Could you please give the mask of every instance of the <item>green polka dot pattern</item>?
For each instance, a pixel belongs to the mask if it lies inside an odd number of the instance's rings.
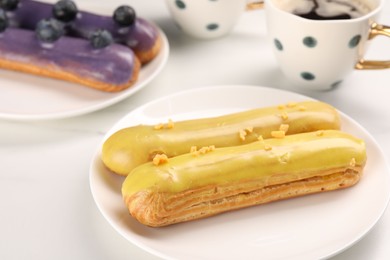
[[[302,72],[301,75],[302,78],[306,80],[313,80],[315,79],[315,75],[309,72]]]
[[[213,23],[209,24],[205,27],[209,30],[214,30],[218,29],[219,26],[217,25],[219,24]]]
[[[218,29],[219,27],[220,26],[216,23],[210,23],[206,25],[206,30],[210,31],[214,31]],[[175,4],[177,8],[182,9],[186,9],[186,5],[184,1],[180,0],[175,0]],[[219,0],[208,0],[211,2],[216,2]]]
[[[176,6],[180,9],[185,9],[186,7],[185,3],[184,2],[180,0],[176,0],[175,2]]]
[[[338,81],[332,84],[331,87],[332,88],[336,88],[340,83],[341,85],[342,80],[341,80],[339,81]]]
[[[303,44],[308,47],[311,48],[312,48],[316,47],[317,43],[317,41],[314,37],[308,36],[309,37],[305,37],[303,40]]]
[[[357,46],[359,43],[361,39],[361,35],[357,35],[353,37],[352,37],[348,44],[349,48],[353,48]]]
[[[283,46],[281,42],[277,39],[274,39],[274,44],[277,49],[277,50],[282,51],[283,50]]]
[[[304,46],[310,48],[314,48],[318,46],[318,41],[315,37],[309,36],[302,38],[302,42]],[[350,39],[348,43],[348,47],[352,49],[358,46],[363,36],[359,35],[355,35]],[[316,79],[316,75],[310,72],[305,71],[300,73],[300,77],[303,79],[307,81],[312,81]],[[273,41],[276,49],[279,51],[283,51],[284,49],[283,43],[278,39],[276,37]],[[340,84],[341,81],[338,81],[333,84],[332,83],[332,87],[335,87]]]

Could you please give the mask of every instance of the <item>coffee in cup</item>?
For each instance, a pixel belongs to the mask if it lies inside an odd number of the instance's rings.
[[[362,0],[298,0],[293,1],[279,1],[281,9],[304,18],[314,20],[329,20],[352,19],[357,18],[368,14],[371,10],[370,6]]]

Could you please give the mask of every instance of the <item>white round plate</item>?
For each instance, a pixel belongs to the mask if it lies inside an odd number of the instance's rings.
[[[129,88],[120,92],[114,93],[108,93],[68,82],[17,72],[4,70],[0,70],[0,118],[16,120],[42,120],[66,118],[80,115],[92,112],[112,105],[132,95],[147,85],[162,69],[166,64],[169,54],[169,44],[166,36],[161,29],[159,29],[162,40],[162,48],[159,54],[150,62],[141,68],[137,82]]]
[[[145,250],[159,257],[174,259],[317,259],[329,257],[342,251],[361,239],[375,224],[383,214],[390,198],[390,174],[384,155],[372,136],[356,122],[341,112],[343,130],[365,140],[367,147],[368,160],[363,177],[357,185],[347,189],[286,200],[226,213],[213,217],[161,228],[150,228],[139,223],[130,216],[123,203],[120,190],[124,178],[111,173],[105,168],[100,159],[100,146],[92,161],[90,169],[90,184],[92,193],[99,209],[110,224],[128,240]],[[304,96],[289,92],[269,88],[245,86],[218,86],[187,91],[159,99],[136,109],[119,121],[107,134],[103,141],[114,132],[126,126],[141,124],[156,124],[168,119],[178,120],[218,115],[248,109],[311,99]]]

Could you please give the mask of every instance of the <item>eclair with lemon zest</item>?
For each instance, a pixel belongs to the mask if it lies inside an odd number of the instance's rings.
[[[217,148],[200,156],[194,156],[186,154],[172,158],[166,163],[157,166],[151,163],[146,163],[133,170],[126,178],[122,187],[122,193],[124,201],[131,215],[140,222],[145,225],[156,227],[202,218],[228,211],[288,198],[349,187],[355,184],[360,180],[366,160],[365,142],[347,133],[336,130],[324,130],[320,136],[314,132],[292,135],[281,138],[275,138],[267,139],[240,146]]]
[[[166,124],[160,124],[156,126],[148,125],[138,125],[122,129],[111,135],[104,143],[102,149],[102,159],[105,165],[112,171],[121,175],[127,175],[134,168],[153,159],[156,154],[165,154],[168,158],[187,153],[193,146],[200,147],[207,147],[214,144],[215,148],[241,145],[257,141],[260,136],[265,139],[272,137],[272,131],[279,131],[282,125],[288,125],[287,135],[326,129],[340,129],[340,120],[338,112],[331,106],[323,102],[311,101],[298,102],[293,106],[284,104],[282,112],[278,106],[254,109],[215,117],[181,121],[176,122],[170,121]],[[304,112],[299,108],[305,107]]]

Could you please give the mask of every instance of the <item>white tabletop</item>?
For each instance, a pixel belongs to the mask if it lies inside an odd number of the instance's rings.
[[[170,54],[168,62],[160,74],[141,91],[119,103],[96,112],[72,118],[42,121],[16,121],[0,119],[0,160],[1,164],[0,181],[0,259],[113,259],[158,259],[127,241],[111,227],[98,210],[92,197],[89,185],[89,167],[91,159],[106,132],[121,118],[130,111],[152,100],[178,91],[212,85],[245,85],[266,86],[300,93],[329,103],[353,118],[370,132],[381,146],[388,160],[390,157],[390,70],[374,71],[355,71],[337,88],[331,91],[319,92],[304,91],[291,87],[278,69],[266,39],[265,19],[263,11],[252,11],[244,14],[231,34],[223,38],[211,41],[203,41],[191,39],[181,34],[169,16],[164,0],[158,1],[133,0],[128,2],[134,6],[139,15],[155,22],[167,35],[170,45]],[[332,259],[387,259],[390,255],[390,209],[388,209],[377,224],[361,241]],[[382,37],[371,44],[368,58],[390,58],[387,38]],[[126,1],[108,1],[78,0],[79,5],[105,12]],[[388,2],[379,23],[390,24],[390,2]]]

